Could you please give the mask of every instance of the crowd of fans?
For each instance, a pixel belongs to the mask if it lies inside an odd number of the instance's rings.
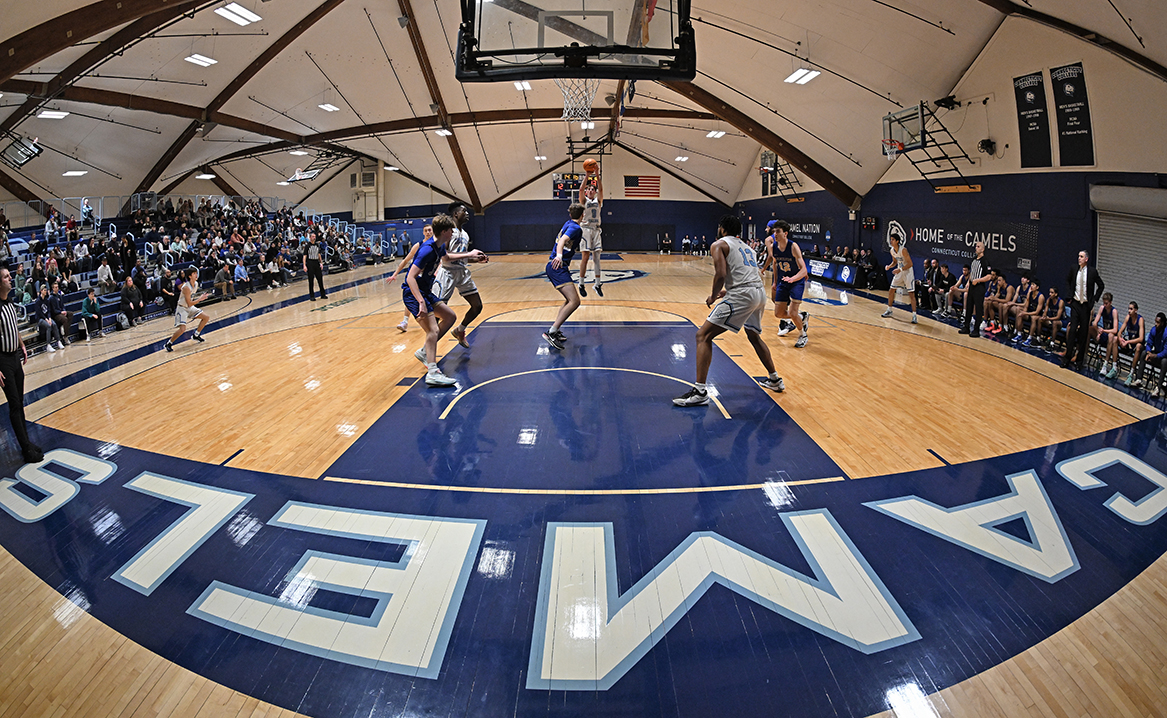
[[[0,211],[0,265],[11,269],[17,301],[25,306],[29,319],[36,324],[50,352],[68,344],[74,322],[86,341],[101,334],[103,307],[117,306],[123,326],[135,326],[156,309],[173,313],[177,304],[180,269],[195,266],[205,280],[212,280],[218,296],[228,300],[254,291],[286,285],[297,275],[309,232],[328,248],[329,265],[334,271],[352,268],[354,255],[375,254],[364,238],[355,241],[331,227],[313,225],[303,216],[285,208],[269,215],[256,199],[239,205],[232,199],[225,206],[204,199],[197,208],[189,198],[175,203],[168,197],[152,209],[139,209],[116,223],[123,229],[119,237],[98,232],[100,222],[83,203],[83,221],[79,225],[72,216],[62,222],[58,211],[52,210],[40,237],[34,232],[28,240],[28,252],[19,258],[9,242],[10,224]],[[87,290],[76,313],[65,308],[76,304],[82,288]],[[84,232],[86,223],[95,231]]]

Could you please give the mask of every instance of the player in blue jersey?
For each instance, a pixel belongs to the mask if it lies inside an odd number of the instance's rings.
[[[445,246],[453,236],[456,225],[454,220],[446,215],[438,215],[432,223],[434,237],[420,245],[402,287],[404,304],[426,333],[425,346],[414,353],[415,357],[427,367],[426,385],[431,386],[452,386],[457,381],[444,375],[437,367],[437,344],[439,337],[449,330],[456,318],[455,313],[433,293],[434,278],[442,257],[447,256],[454,260],[466,258],[478,259],[483,253],[479,250],[447,255]]]
[[[556,320],[548,331],[544,332],[542,337],[550,346],[558,350],[563,350],[567,338],[560,330],[562,325],[580,305],[580,298],[570,272],[570,262],[583,236],[579,222],[584,212],[584,205],[574,202],[569,208],[569,219],[561,228],[546,268],[546,274],[553,286],[563,295],[565,302],[558,312]]]
[[[775,303],[775,317],[782,321],[790,321],[799,332],[795,347],[802,348],[806,346],[809,317],[807,312],[798,310],[803,297],[808,272],[799,246],[787,237],[791,225],[782,220],[771,220],[767,226],[771,233],[771,238],[766,244],[767,254],[766,265],[773,265],[773,299]]]

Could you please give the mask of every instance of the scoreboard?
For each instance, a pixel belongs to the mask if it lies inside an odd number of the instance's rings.
[[[553,199],[575,199],[581,186],[583,175],[576,173],[568,173],[558,174],[553,174]]]

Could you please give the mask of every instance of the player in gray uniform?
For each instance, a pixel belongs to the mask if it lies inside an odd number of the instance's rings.
[[[902,239],[898,233],[892,232],[889,238],[892,260],[885,270],[893,270],[894,274],[888,293],[887,309],[880,316],[884,318],[891,317],[893,313],[893,303],[897,288],[903,291],[909,296],[911,307],[911,324],[917,324],[917,301],[915,293],[913,263],[907,251],[902,245]]]
[[[695,406],[708,404],[709,398],[706,381],[712,357],[714,338],[728,330],[736,333],[744,326],[748,338],[768,374],[767,378],[759,383],[764,387],[777,392],[784,392],[784,383],[776,372],[769,349],[762,339],[762,316],[766,306],[766,298],[755,252],[740,239],[741,221],[732,215],[726,215],[719,221],[718,238],[710,248],[715,270],[711,293],[705,303],[714,308],[696,334],[696,383],[689,392],[672,400],[676,406]]]
[[[469,261],[487,262],[488,258],[480,252],[476,254],[482,259],[451,259],[444,257],[435,277],[434,286],[434,293],[442,302],[449,303],[455,289],[469,303],[469,307],[460,324],[452,328],[451,333],[463,347],[470,348],[466,338],[466,331],[471,322],[479,316],[483,308],[480,296],[467,265]],[[468,209],[460,202],[452,202],[447,209],[447,214],[453,218],[457,225],[452,238],[448,244],[448,253],[453,255],[470,253],[470,239],[468,233],[462,228],[470,218]]]
[[[590,257],[594,254],[594,281],[593,286],[598,296],[603,297],[601,265],[600,261],[602,248],[601,237],[601,211],[603,200],[602,182],[597,174],[594,186],[590,184],[583,189],[584,214],[579,223],[584,236],[580,248],[582,257],[579,274],[579,294],[586,298],[585,279]]]

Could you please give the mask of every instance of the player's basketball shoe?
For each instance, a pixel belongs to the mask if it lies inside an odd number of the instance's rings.
[[[434,369],[428,371],[424,382],[429,386],[438,387],[444,387],[456,385],[456,380],[443,374],[440,370]]]
[[[888,307],[880,316],[883,318],[887,318],[892,316],[893,312],[892,308]]]
[[[804,331],[798,338],[795,344],[795,348],[803,348],[806,346],[808,339],[807,333]]]
[[[792,321],[787,319],[782,319],[784,320],[780,320],[780,324],[778,332],[777,331],[778,336],[784,336],[795,329],[794,325]]]
[[[773,379],[767,377],[758,382],[760,386],[769,390],[780,393],[784,391],[784,383],[781,378]]]
[[[707,391],[701,390],[694,386],[687,392],[683,395],[672,400],[674,405],[683,407],[692,406],[699,406],[708,404],[709,396]]]
[[[598,283],[593,284],[593,288],[599,297],[603,297],[602,283]]]
[[[402,332],[406,332],[408,325],[408,320],[404,320],[396,326]]]
[[[541,337],[553,348],[557,350],[561,350],[565,347],[563,341],[559,338],[558,333],[553,334],[549,332],[544,332]]]
[[[451,332],[451,333],[460,345],[466,348],[471,348],[466,339],[466,330],[460,327],[456,327]]]
[[[586,297],[587,293],[585,285],[582,281],[578,285],[578,290],[581,297]]]
[[[427,364],[427,354],[426,349],[423,347],[415,351],[414,355],[417,360],[423,364]]]

